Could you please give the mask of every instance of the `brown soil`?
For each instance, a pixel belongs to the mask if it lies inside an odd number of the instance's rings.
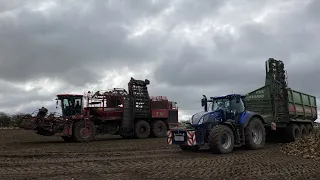
[[[88,143],[64,143],[60,137],[43,137],[36,134],[31,131],[19,130],[0,130],[1,143],[0,148],[0,179],[71,179],[102,179],[113,180],[129,179],[133,180],[160,179],[220,179],[256,179],[319,179],[320,163],[312,160],[299,157],[285,155],[280,150],[280,144],[266,144],[264,149],[251,151],[243,149],[237,149],[233,153],[226,155],[215,155],[206,150],[195,153],[189,152],[182,152],[178,147],[167,145],[165,138],[136,139],[128,140],[121,139],[117,136],[110,136],[102,137],[96,141]]]

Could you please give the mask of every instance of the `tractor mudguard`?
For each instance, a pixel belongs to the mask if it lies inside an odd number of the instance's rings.
[[[253,116],[257,117],[262,120],[263,123],[265,123],[263,118],[258,114],[250,111],[246,111],[242,113],[239,117],[239,123],[244,127],[246,127]]]
[[[222,123],[219,124],[222,124],[226,125],[235,133],[236,133],[236,129],[235,129],[233,120],[228,120]]]

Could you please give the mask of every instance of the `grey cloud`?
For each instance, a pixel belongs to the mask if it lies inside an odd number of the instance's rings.
[[[96,84],[103,77],[105,72],[125,66],[130,66],[129,70],[140,72],[146,67],[155,68],[151,78],[150,94],[165,95],[179,103],[181,110],[190,111],[200,108],[200,100],[203,93],[210,96],[227,94],[233,92],[245,93],[264,85],[264,63],[270,56],[284,61],[289,75],[289,84],[294,89],[317,95],[318,84],[309,79],[319,77],[317,70],[319,40],[318,36],[319,2],[314,1],[305,7],[299,5],[291,11],[283,9],[275,14],[267,15],[265,22],[259,23],[252,22],[251,16],[285,1],[215,1],[200,0],[196,1],[189,0],[159,1],[132,0],[86,1],[57,1],[57,6],[50,10],[43,12],[35,12],[28,9],[41,1],[0,1],[0,79],[20,83],[43,77],[57,78],[66,83],[65,91],[81,88],[88,83]],[[25,92],[21,90],[11,90],[8,86],[7,91],[12,101],[6,100],[0,104],[0,108],[7,106],[17,106],[23,102],[30,102],[36,99],[42,102],[50,102],[54,94],[43,96],[36,92]],[[182,32],[183,28],[189,26],[193,28],[201,24],[203,20],[208,20],[208,31],[198,32],[199,39],[194,35],[188,35]],[[231,33],[217,31],[213,24],[228,24],[234,27],[239,35],[236,39]],[[131,34],[137,30],[138,24],[150,23],[150,28],[141,36],[127,38]],[[24,93],[25,97],[20,96],[15,97],[9,92]],[[2,16],[2,12],[9,11],[16,16]],[[188,41],[195,38],[196,43]],[[24,110],[32,110],[25,106]]]
[[[180,21],[184,21],[188,23],[193,22],[197,22],[203,18],[206,18],[210,17],[214,18],[214,15],[218,14],[217,10],[226,3],[229,1],[211,0],[210,1],[204,0],[198,0],[195,4],[195,1],[191,0],[178,0],[180,1],[176,1],[175,11],[173,19],[179,19]]]
[[[62,75],[68,74],[69,69],[73,69],[85,67],[91,67],[91,69],[98,69],[107,70],[125,65],[133,66],[139,62],[148,61],[157,52],[146,42],[142,44],[138,41],[127,39],[127,35],[131,32],[130,28],[135,18],[151,15],[160,11],[165,4],[161,3],[152,4],[150,3],[144,3],[140,8],[139,3],[131,1],[120,2],[109,1],[109,3],[100,1],[91,1],[91,4],[86,3],[87,11],[82,11],[85,7],[78,5],[63,3],[61,8],[47,14],[37,12],[33,12],[28,9],[24,9],[16,13],[16,17],[12,18],[8,17],[0,20],[0,63],[1,61],[0,73],[1,77],[13,81],[24,81],[42,76],[55,76],[62,79],[71,78]],[[138,10],[142,8],[149,8],[147,12]],[[63,5],[70,5],[70,8],[63,7]],[[151,36],[146,41],[152,40]],[[156,45],[157,41],[152,44]]]
[[[306,20],[306,18],[299,18],[301,15],[305,17],[309,10],[310,5],[302,12],[296,13],[291,16],[291,14],[274,21],[270,24],[246,23],[238,28],[240,36],[238,39],[224,39],[220,36],[212,37],[208,36],[208,41],[217,45],[217,49],[213,49],[192,45],[186,45],[182,48],[182,52],[177,52],[161,64],[155,72],[155,76],[158,81],[165,81],[174,86],[191,86],[195,85],[210,86],[225,84],[236,84],[244,86],[250,84],[262,84],[264,76],[264,62],[270,57],[283,60],[287,64],[291,64],[294,56],[301,54],[309,54],[304,60],[303,64],[311,64],[313,61],[311,54],[319,54],[310,46],[318,47],[317,34],[305,30],[307,25],[312,20],[295,22],[296,18]],[[281,25],[283,23],[289,26],[272,27],[273,23]],[[162,70],[170,64],[166,73],[162,73]],[[206,52],[211,51],[211,55]],[[299,62],[294,66],[299,66]],[[286,69],[290,72],[290,69]],[[296,30],[298,27],[299,31]]]

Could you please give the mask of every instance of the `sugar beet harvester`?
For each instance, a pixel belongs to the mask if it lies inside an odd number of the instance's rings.
[[[24,125],[25,129],[32,129],[38,134],[48,136],[59,135],[66,141],[90,141],[94,139],[97,134],[106,134],[119,135],[124,138],[136,138],[159,137],[165,137],[170,125],[176,125],[178,122],[178,110],[176,106],[176,102],[169,101],[165,96],[150,97],[148,91],[147,85],[151,84],[149,80],[136,80],[132,78],[128,84],[128,92],[124,89],[115,88],[110,91],[98,91],[92,94],[89,92],[88,96],[69,94],[61,94],[57,95],[57,106],[60,101],[62,112],[62,116],[55,118],[53,114],[47,115],[48,110],[45,108],[40,108],[36,116],[25,119]],[[83,107],[84,97],[87,97],[87,107]]]
[[[208,144],[212,151],[218,153],[232,153],[233,147],[246,145],[249,149],[256,149],[263,148],[265,143],[266,135],[272,132],[285,138],[286,142],[291,142],[303,136],[307,136],[313,129],[313,123],[317,118],[317,114],[316,97],[292,90],[287,87],[286,79],[283,62],[270,58],[266,63],[266,79],[265,86],[251,92],[246,95],[234,94],[218,97],[212,97],[208,101],[205,95],[202,101],[205,111],[193,115],[190,122],[186,128],[174,128],[168,131],[168,144],[174,144],[179,145],[182,150],[197,150],[203,145]]]

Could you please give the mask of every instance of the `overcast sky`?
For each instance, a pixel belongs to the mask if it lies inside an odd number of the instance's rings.
[[[55,93],[83,93],[88,90],[96,90],[117,87],[127,88],[127,84],[131,76],[137,79],[148,79],[152,82],[149,87],[151,96],[163,95],[179,104],[181,119],[188,119],[191,114],[201,109],[200,100],[203,94],[210,96],[232,93],[246,93],[264,85],[265,71],[265,61],[271,57],[285,62],[290,88],[320,97],[319,71],[320,43],[320,1],[313,0],[167,0],[21,0],[0,0],[0,110],[9,113],[30,112],[45,105],[55,111]]]

